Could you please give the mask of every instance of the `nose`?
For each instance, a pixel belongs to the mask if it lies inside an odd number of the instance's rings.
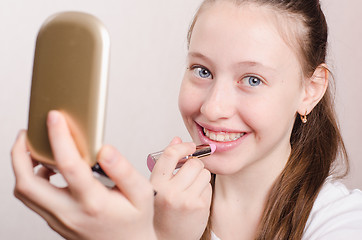
[[[210,88],[209,92],[206,96],[206,98],[203,103],[200,110],[203,115],[210,121],[217,121],[221,119],[228,119],[234,115],[235,111],[236,104],[234,94],[233,84],[228,82],[222,81],[218,81],[215,79],[214,85]]]

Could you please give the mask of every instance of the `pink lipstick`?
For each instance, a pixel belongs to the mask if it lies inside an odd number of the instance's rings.
[[[196,151],[192,154],[185,157],[181,159],[179,163],[177,164],[176,169],[181,167],[187,160],[192,158],[196,158],[200,159],[208,156],[215,152],[216,148],[216,145],[214,144],[204,144],[196,146]],[[154,166],[163,153],[163,151],[159,151],[159,152],[152,153],[148,155],[147,160],[147,165],[151,173],[154,167]]]

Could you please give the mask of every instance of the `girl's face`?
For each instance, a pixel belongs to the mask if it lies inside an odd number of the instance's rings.
[[[294,51],[284,40],[273,17],[276,13],[269,9],[252,5],[243,5],[238,7],[231,3],[225,2],[215,4],[203,10],[199,16],[193,30],[188,55],[188,67],[185,73],[179,96],[179,107],[186,126],[195,143],[212,143],[216,145],[217,149],[213,155],[203,160],[207,169],[214,173],[221,174],[233,174],[251,168],[262,170],[261,174],[266,172],[280,171],[284,166],[290,153],[290,137],[297,110],[303,99],[303,89],[301,66]]]

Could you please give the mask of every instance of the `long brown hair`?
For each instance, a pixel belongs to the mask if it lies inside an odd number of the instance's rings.
[[[341,159],[345,168],[339,173],[338,178],[346,175],[348,171],[348,159],[345,147],[340,132],[334,108],[333,87],[330,81],[325,95],[308,116],[308,123],[302,123],[299,117],[296,117],[290,139],[291,151],[287,164],[280,175],[276,180],[270,192],[255,238],[259,240],[284,239],[301,239],[303,234],[306,223],[315,200],[326,178],[332,174],[337,178],[336,159]],[[188,33],[188,43],[190,43],[194,26],[201,11],[218,1],[228,1],[233,3],[237,6],[248,3],[271,7],[280,15],[292,19],[297,19],[297,24],[305,30],[294,34],[298,52],[302,66],[304,76],[311,77],[316,69],[326,62],[328,30],[327,24],[320,5],[319,0],[204,0],[194,18]],[[210,239],[210,233],[212,226],[210,215],[207,227],[201,239],[206,240]],[[213,175],[212,184],[214,184],[216,175]]]

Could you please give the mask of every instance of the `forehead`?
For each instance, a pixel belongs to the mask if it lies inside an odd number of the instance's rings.
[[[286,42],[280,31],[281,27],[276,19],[278,13],[274,10],[265,6],[261,6],[253,4],[243,4],[239,6],[227,1],[217,2],[204,8],[200,13],[194,27],[190,41],[189,52],[199,52],[207,54],[212,58],[214,57],[220,60],[227,61],[243,61],[258,62],[267,65],[276,65],[285,64],[281,59],[290,59],[297,60],[296,55],[290,44]]]

